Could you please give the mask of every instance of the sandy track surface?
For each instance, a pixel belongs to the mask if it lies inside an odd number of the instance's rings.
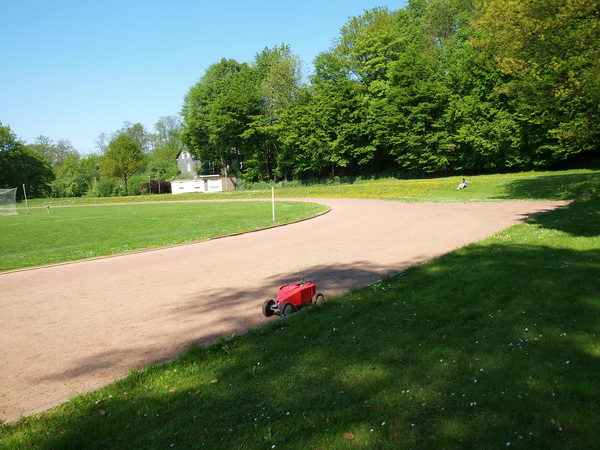
[[[268,320],[261,313],[262,301],[275,295],[279,285],[298,280],[301,272],[327,296],[338,295],[488,236],[532,215],[562,206],[566,202],[513,202],[446,204],[414,204],[376,200],[338,199],[307,200],[329,205],[331,212],[313,219],[281,227],[182,246],[23,271],[0,273],[0,419],[9,421],[60,403],[77,394],[97,388],[127,374],[128,370],[171,358],[194,342],[204,343],[254,327]]]

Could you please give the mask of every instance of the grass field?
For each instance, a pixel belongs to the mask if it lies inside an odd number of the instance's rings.
[[[598,173],[569,174],[563,186],[556,183],[564,174],[549,174],[503,182],[501,192],[484,195],[498,198],[538,198],[544,191],[553,191],[554,198],[577,199],[570,206],[535,218],[476,243],[328,302],[321,308],[312,308],[206,348],[193,347],[172,363],[147,367],[103,389],[74,398],[66,404],[0,429],[0,444],[7,448],[362,448],[597,448],[600,417],[600,210]],[[472,198],[484,178],[469,187]],[[428,200],[452,194],[444,193],[423,195]]]
[[[325,207],[314,203],[292,202],[277,202],[276,207],[276,222],[272,220],[271,202],[177,202],[173,203],[161,203],[63,207],[33,208],[25,215],[21,209],[19,215],[0,217],[0,270],[4,270],[99,256],[190,241],[263,228],[309,217],[325,211]]]
[[[456,190],[461,178],[454,177],[419,179],[400,179],[390,178],[342,183],[320,184],[296,186],[283,183],[275,186],[277,198],[317,198],[322,197],[369,198],[418,202],[469,202],[519,200],[569,200],[588,195],[600,195],[600,171],[584,170],[571,170],[558,172],[530,172],[476,176],[468,177],[469,188],[462,190]],[[240,190],[208,194],[196,193],[172,195],[149,195],[132,197],[48,199],[36,199],[29,202],[31,206],[62,205],[78,205],[90,203],[152,202],[161,201],[211,199],[238,199],[271,198],[271,188],[252,190]]]

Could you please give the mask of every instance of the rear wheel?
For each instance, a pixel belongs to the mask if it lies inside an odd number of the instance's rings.
[[[283,305],[282,312],[282,316],[285,317],[291,315],[293,312],[293,305],[289,303],[287,303]]]
[[[317,295],[316,293],[314,300],[313,298],[313,303],[316,305],[321,305],[324,303],[325,299],[323,295],[323,294],[318,293]]]
[[[273,306],[275,305],[275,301],[271,299],[267,299],[263,304],[262,310],[264,315],[267,317],[270,317],[274,315]]]

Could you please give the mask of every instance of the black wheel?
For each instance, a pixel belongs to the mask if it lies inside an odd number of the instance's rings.
[[[316,305],[321,305],[324,303],[325,299],[323,295],[324,294],[317,293],[314,298],[312,302]]]
[[[293,305],[289,303],[287,303],[283,305],[282,310],[282,317],[285,317],[290,315],[294,312]]]
[[[263,304],[262,310],[264,315],[267,317],[270,317],[274,315],[273,306],[275,305],[275,301],[271,299],[267,299]]]

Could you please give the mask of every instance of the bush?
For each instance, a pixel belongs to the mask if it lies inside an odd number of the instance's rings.
[[[51,184],[52,191],[51,196],[55,198],[74,197],[82,197],[90,188],[90,180],[85,174],[81,174],[73,177],[56,180]]]
[[[116,182],[110,179],[106,178],[101,178],[87,191],[87,195],[93,197],[109,197],[113,196],[114,191],[117,186]]]
[[[119,183],[115,182],[115,186],[113,188],[112,192],[112,196],[117,197],[125,196],[126,195],[125,186]]]
[[[147,179],[148,178],[144,175],[140,174],[141,175],[135,175],[131,177],[128,181],[129,195],[141,195],[142,193],[141,186]]]
[[[168,181],[160,179],[162,180],[152,180],[149,182],[142,183],[140,187],[142,194],[156,194],[160,193],[162,194],[167,193],[171,193],[171,183]]]

